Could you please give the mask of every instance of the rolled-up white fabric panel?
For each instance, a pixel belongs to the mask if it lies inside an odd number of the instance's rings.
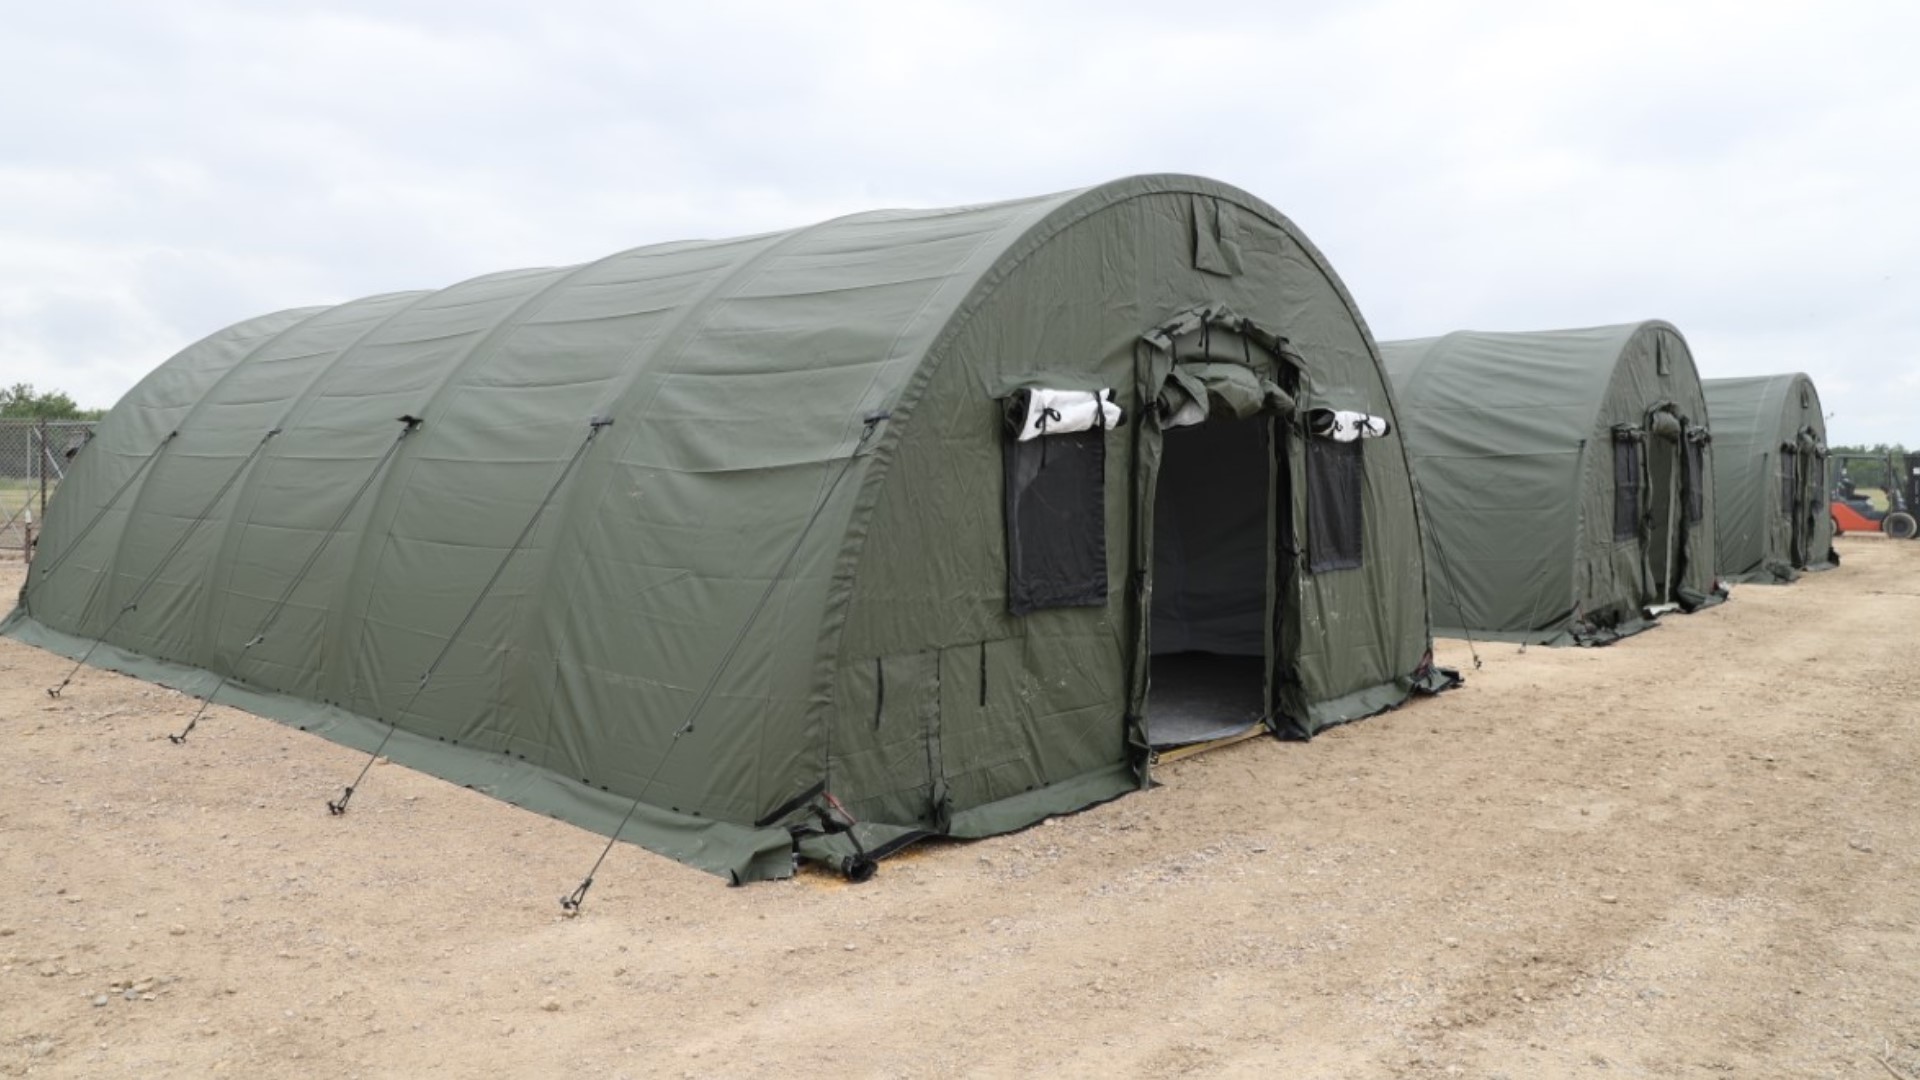
[[[1033,388],[1023,392],[1026,398],[1025,414],[1016,435],[1016,441],[1027,441],[1044,435],[1082,432],[1098,426],[1111,429],[1121,425],[1125,413],[1113,399],[1113,390],[1104,388],[1096,392]]]
[[[1339,442],[1351,442],[1359,439],[1379,437],[1390,433],[1391,425],[1387,419],[1362,412],[1316,408],[1308,412],[1308,427],[1311,434]]]

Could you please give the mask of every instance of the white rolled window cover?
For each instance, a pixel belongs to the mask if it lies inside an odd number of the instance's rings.
[[[1342,443],[1384,436],[1391,432],[1391,424],[1386,418],[1356,411],[1315,408],[1307,413],[1308,430],[1312,435]]]
[[[1042,436],[1083,432],[1097,427],[1108,429],[1119,427],[1124,421],[1125,411],[1114,401],[1113,390],[1106,388],[1095,391],[1080,391],[1031,388],[1019,391],[1008,398],[1008,421],[1017,441],[1025,442]]]

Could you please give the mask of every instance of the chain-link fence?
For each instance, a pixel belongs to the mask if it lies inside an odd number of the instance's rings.
[[[24,554],[44,519],[46,501],[51,497],[96,421],[50,421],[23,419],[0,419],[0,556]]]

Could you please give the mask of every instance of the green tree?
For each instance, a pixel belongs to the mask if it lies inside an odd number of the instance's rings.
[[[1842,472],[1859,488],[1885,490],[1893,483],[1897,483],[1898,469],[1908,451],[1902,444],[1842,445],[1830,448],[1830,473],[1836,480]],[[1896,472],[1888,473],[1888,463],[1890,455],[1895,463]]]
[[[10,388],[0,389],[0,418],[19,419],[74,420],[97,419],[104,415],[105,410],[84,410],[66,393],[56,390],[37,392],[30,383],[16,383]]]

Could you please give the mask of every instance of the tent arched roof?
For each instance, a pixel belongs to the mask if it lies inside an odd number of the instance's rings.
[[[1397,400],[1407,407],[1406,423],[1423,431],[1425,439],[1409,443],[1418,456],[1447,456],[1448,431],[1456,431],[1475,455],[1485,453],[1490,439],[1507,454],[1567,452],[1596,429],[1603,407],[1636,340],[1670,337],[1690,370],[1693,364],[1678,330],[1663,320],[1648,321],[1570,330],[1519,332],[1456,331],[1439,337],[1381,342],[1382,359],[1394,383]]]

